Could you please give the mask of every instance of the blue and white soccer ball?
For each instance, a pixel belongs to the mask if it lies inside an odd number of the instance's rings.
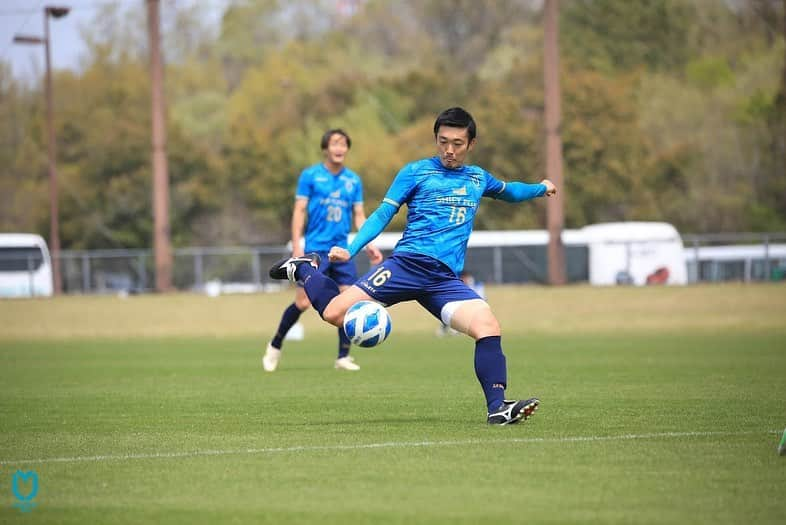
[[[372,301],[361,301],[351,306],[346,312],[343,323],[344,329],[352,344],[364,347],[372,347],[380,344],[389,336],[391,329],[391,319],[386,309],[381,305]]]

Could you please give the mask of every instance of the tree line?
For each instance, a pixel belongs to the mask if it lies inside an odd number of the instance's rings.
[[[348,165],[364,177],[367,209],[373,210],[402,164],[434,153],[431,125],[438,111],[457,104],[468,108],[479,122],[478,143],[471,159],[504,180],[538,181],[544,172],[542,13],[536,0],[419,0],[337,2],[330,0],[247,0],[230,3],[217,25],[207,23],[199,9],[165,1],[164,51],[166,71],[172,242],[176,246],[276,243],[286,241],[296,179],[303,168],[320,160],[319,137],[329,127],[344,127],[354,139]],[[566,228],[607,221],[632,220],[668,221],[683,232],[786,231],[786,46],[784,41],[784,0],[562,0],[560,36]],[[150,124],[150,95],[144,10],[106,3],[83,33],[89,52],[80,71],[55,70],[54,75],[62,247],[66,249],[150,247],[152,240]],[[28,84],[11,76],[9,65],[0,63],[0,230],[48,232],[48,189],[43,78]],[[546,207],[541,202],[531,206],[482,206],[475,225],[479,229],[544,228]],[[403,227],[404,214],[398,214],[392,227]]]

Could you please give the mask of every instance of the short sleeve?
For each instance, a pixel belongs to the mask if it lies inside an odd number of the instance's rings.
[[[383,201],[394,206],[398,209],[403,203],[407,202],[416,186],[415,170],[413,164],[408,164],[399,171],[384,197]]]
[[[312,191],[312,178],[310,170],[303,170],[300,175],[298,181],[295,198],[298,199],[309,199],[311,195]]]
[[[485,180],[485,188],[483,194],[485,196],[496,198],[504,191],[505,187],[505,183],[501,181],[496,178],[490,173],[484,170],[483,169],[483,173]]]
[[[356,204],[363,204],[363,188],[362,179],[358,176],[356,178],[356,182],[354,190],[353,203]]]

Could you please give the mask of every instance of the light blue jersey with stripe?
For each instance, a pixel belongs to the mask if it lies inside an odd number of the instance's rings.
[[[396,176],[383,201],[398,208],[405,203],[408,207],[407,224],[401,240],[397,244],[393,252],[407,252],[427,255],[444,263],[458,275],[463,268],[465,253],[480,200],[484,196],[498,197],[504,190],[506,184],[478,166],[468,165],[455,169],[445,168],[436,156],[408,164]]]
[[[304,169],[299,178],[296,193],[296,199],[308,199],[307,208],[308,217],[305,229],[305,253],[316,252],[327,253],[332,246],[347,247],[347,237],[351,230],[354,204],[363,204],[363,191],[361,179],[357,174],[345,167],[335,176],[321,163]]]

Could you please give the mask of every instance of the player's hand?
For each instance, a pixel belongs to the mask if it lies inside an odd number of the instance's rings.
[[[383,258],[382,252],[375,246],[371,244],[368,244],[365,249],[371,265],[374,266],[379,264],[382,262]]]
[[[545,179],[541,181],[541,184],[544,184],[547,188],[547,190],[545,194],[547,196],[551,196],[555,194],[557,190],[556,191],[556,187],[549,179]]]
[[[328,254],[328,258],[330,262],[346,262],[350,260],[350,255],[347,249],[333,246],[330,250]]]

